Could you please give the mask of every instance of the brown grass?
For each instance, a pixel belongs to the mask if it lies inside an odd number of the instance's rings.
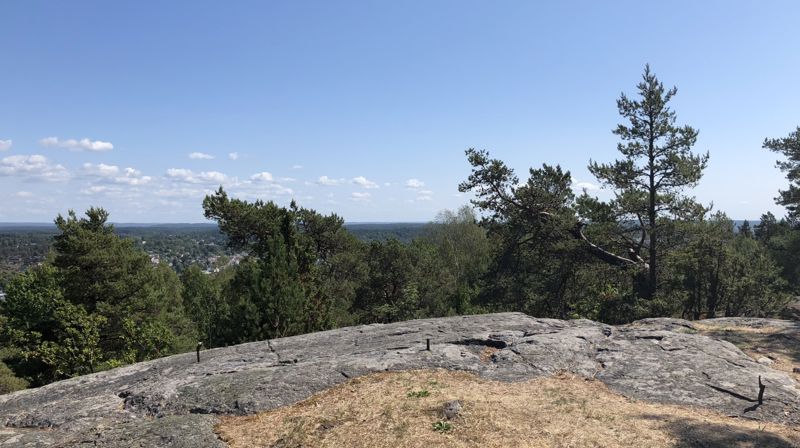
[[[730,332],[741,333],[764,334],[773,334],[782,332],[784,329],[778,327],[770,326],[757,327],[741,326],[727,325],[729,326],[708,324],[698,321],[692,322],[692,326],[703,333],[710,332]]]
[[[216,429],[220,437],[233,447],[270,447],[279,448],[322,447],[392,447],[650,447],[699,446],[784,447],[800,445],[800,431],[782,426],[726,417],[709,411],[633,401],[612,392],[601,382],[566,374],[516,383],[506,383],[487,380],[468,373],[439,370],[380,373],[354,379],[294,405],[247,417],[224,417]],[[434,430],[434,424],[445,419],[441,414],[442,404],[449,400],[460,400],[463,405],[462,415],[450,422],[451,429],[443,432]],[[429,395],[424,397],[409,392],[429,391]]]
[[[800,373],[794,372],[794,368],[800,367],[800,348],[797,344],[797,334],[793,337],[776,337],[787,330],[768,326],[758,328],[739,326],[728,326],[708,325],[701,322],[693,322],[693,326],[703,334],[719,339],[725,340],[732,343],[755,361],[764,356],[774,361],[769,367],[790,374],[796,381],[800,383]]]

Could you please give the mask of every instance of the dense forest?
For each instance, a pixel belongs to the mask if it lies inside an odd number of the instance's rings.
[[[692,198],[690,189],[699,183],[710,156],[692,152],[699,132],[691,126],[679,125],[669,102],[678,91],[666,88],[647,67],[633,97],[622,95],[617,103],[622,123],[613,131],[619,138],[619,160],[589,162],[589,169],[614,196],[608,202],[574,190],[570,172],[550,164],[532,167],[525,180],[486,151],[470,149],[465,152],[472,171],[458,188],[474,195],[473,206],[440,213],[434,222],[403,235],[385,236],[386,229],[375,229],[374,237],[358,239],[338,215],[323,215],[292,202],[287,208],[270,201],[249,202],[230,197],[222,187],[202,201],[204,215],[218,224],[215,237],[192,235],[183,243],[162,242],[177,254],[193,253],[179,264],[170,256],[155,262],[147,251],[157,244],[153,235],[126,236],[108,222],[108,213],[101,208],[56,217],[54,234],[25,236],[35,245],[20,250],[43,254],[42,261],[8,277],[0,312],[0,393],[192,349],[200,340],[208,348],[357,324],[495,311],[519,311],[541,317],[586,318],[615,324],[658,315],[695,319],[718,316],[766,316],[778,314],[800,288],[800,127],[783,138],[766,138],[762,148],[780,154],[778,168],[785,172],[790,186],[775,199],[788,210],[783,219],[766,212],[758,223],[736,225],[722,212],[713,210]],[[241,261],[212,271],[190,260],[241,253]]]

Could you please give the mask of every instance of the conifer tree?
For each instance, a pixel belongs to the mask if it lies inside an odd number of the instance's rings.
[[[792,221],[800,217],[800,127],[797,127],[795,131],[791,132],[787,137],[775,139],[764,139],[763,148],[779,153],[783,154],[788,160],[776,162],[777,167],[786,173],[786,177],[789,182],[789,189],[779,191],[779,195],[776,199],[776,203],[787,208],[789,217]]]
[[[647,64],[642,75],[642,81],[637,85],[638,99],[633,99],[622,93],[617,102],[619,113],[628,122],[620,125],[612,132],[620,138],[618,149],[623,158],[608,164],[601,164],[591,160],[588,168],[600,181],[614,191],[616,197],[609,204],[615,219],[625,225],[632,243],[628,249],[632,257],[646,260],[647,268],[646,288],[641,292],[644,297],[652,297],[658,285],[658,267],[660,246],[659,233],[662,218],[695,218],[706,211],[691,198],[683,195],[683,190],[698,183],[707,164],[709,154],[697,155],[691,153],[699,132],[690,126],[677,126],[677,115],[668,105],[677,92],[675,86],[667,91]]]

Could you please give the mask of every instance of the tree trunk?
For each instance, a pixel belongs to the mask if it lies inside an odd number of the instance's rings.
[[[648,278],[648,287],[647,294],[645,298],[649,299],[653,297],[656,291],[657,279],[656,261],[657,257],[657,242],[656,217],[656,199],[655,168],[654,139],[651,132],[651,137],[649,143],[649,196],[648,211],[649,255]]]

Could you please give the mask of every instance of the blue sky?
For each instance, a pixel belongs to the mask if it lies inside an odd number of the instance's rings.
[[[442,209],[454,209],[470,200],[456,189],[470,172],[463,151],[470,147],[486,149],[524,174],[530,166],[556,162],[572,172],[576,183],[592,188],[596,182],[585,168],[589,160],[610,161],[617,157],[613,129],[620,120],[614,103],[622,91],[632,94],[646,62],[664,82],[680,89],[673,103],[680,122],[700,129],[697,151],[710,151],[710,164],[695,196],[738,219],[755,218],[767,210],[783,215],[772,199],[788,183],[774,165],[776,155],[760,148],[764,137],[783,137],[800,124],[800,36],[797,32],[800,4],[794,1],[614,2],[443,1],[137,2],[78,1],[66,2],[18,0],[0,4],[0,221],[48,221],[71,208],[80,211],[91,205],[106,207],[116,222],[202,222],[201,198],[221,183],[235,196],[286,203],[294,197],[302,206],[339,214],[349,221],[429,221]]]

